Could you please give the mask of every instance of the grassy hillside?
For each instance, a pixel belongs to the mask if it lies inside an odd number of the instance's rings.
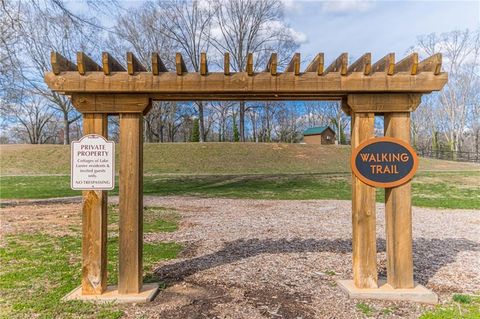
[[[146,144],[144,153],[144,193],[155,195],[180,195],[218,197],[280,199],[349,199],[351,195],[351,176],[349,164],[350,148],[346,146],[324,146],[289,144],[219,143],[180,143],[178,144]],[[0,199],[23,198],[44,198],[80,195],[81,192],[71,190],[69,185],[70,163],[69,146],[45,145],[8,145],[0,147],[0,195]],[[480,208],[480,165],[425,159],[421,158],[420,169],[413,180],[413,204],[419,206],[454,208]],[[377,192],[377,201],[383,201],[384,191],[380,188]],[[118,195],[118,187],[109,193]]]
[[[350,147],[329,145],[325,146],[298,144],[250,143],[177,143],[173,144],[145,144],[144,151],[144,174],[242,174],[331,173],[350,173],[349,161]],[[70,174],[70,147],[61,145],[0,145],[0,175],[33,175],[56,174]],[[478,171],[480,166],[469,163],[461,163],[435,160],[422,158],[420,162],[420,171]]]

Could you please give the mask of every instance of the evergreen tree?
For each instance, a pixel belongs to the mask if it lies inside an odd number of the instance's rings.
[[[197,118],[198,119],[194,119],[193,124],[192,132],[191,137],[191,142],[199,142],[200,140],[200,134],[199,123],[199,119]]]
[[[239,132],[235,119],[233,122],[233,132],[234,142],[239,142],[240,138],[239,137]]]

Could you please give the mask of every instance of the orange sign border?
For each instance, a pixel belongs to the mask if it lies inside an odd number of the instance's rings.
[[[391,137],[375,137],[367,140],[363,142],[353,150],[351,157],[351,167],[353,174],[363,182],[371,186],[382,188],[391,188],[396,187],[402,185],[411,180],[417,171],[419,163],[418,157],[414,149],[406,142],[400,139]],[[376,182],[369,179],[365,177],[360,173],[355,164],[355,160],[359,152],[365,147],[371,144],[377,143],[378,142],[391,142],[402,145],[404,147],[412,154],[413,158],[413,166],[410,172],[405,176],[397,181],[385,183],[381,182]]]

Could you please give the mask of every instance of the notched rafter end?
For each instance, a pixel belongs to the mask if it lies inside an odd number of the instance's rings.
[[[54,51],[52,51],[50,57],[52,69],[52,72],[56,75],[60,74],[61,72],[72,71],[77,71],[77,66],[59,53]]]
[[[186,65],[182,56],[181,53],[177,52],[175,57],[176,71],[177,75],[181,75],[188,72]]]

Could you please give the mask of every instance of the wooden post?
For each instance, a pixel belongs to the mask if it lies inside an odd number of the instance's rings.
[[[375,188],[364,183],[352,173],[352,227],[353,274],[354,284],[357,288],[377,288],[376,247],[376,227],[375,196]],[[352,150],[365,140],[374,137],[374,112],[362,113],[356,113],[352,112],[352,133],[351,140]]]
[[[107,191],[83,191],[82,214],[82,295],[97,295],[101,294],[105,291],[107,284],[107,196]],[[108,120],[106,114],[95,114],[87,113],[83,115],[83,127],[84,135],[91,134],[98,134],[107,138],[107,132]]]
[[[142,288],[143,274],[142,258],[143,242],[143,117],[142,113],[122,113],[120,116],[120,151],[119,208],[120,212],[119,227],[119,273],[118,290],[119,294],[139,294]]]
[[[410,181],[402,185],[392,188],[385,189],[386,238],[387,248],[387,282],[394,288],[414,288],[413,273],[412,236],[411,184]],[[400,112],[398,113],[385,113],[384,120],[385,136],[398,138],[409,143],[410,141],[410,112]]]

